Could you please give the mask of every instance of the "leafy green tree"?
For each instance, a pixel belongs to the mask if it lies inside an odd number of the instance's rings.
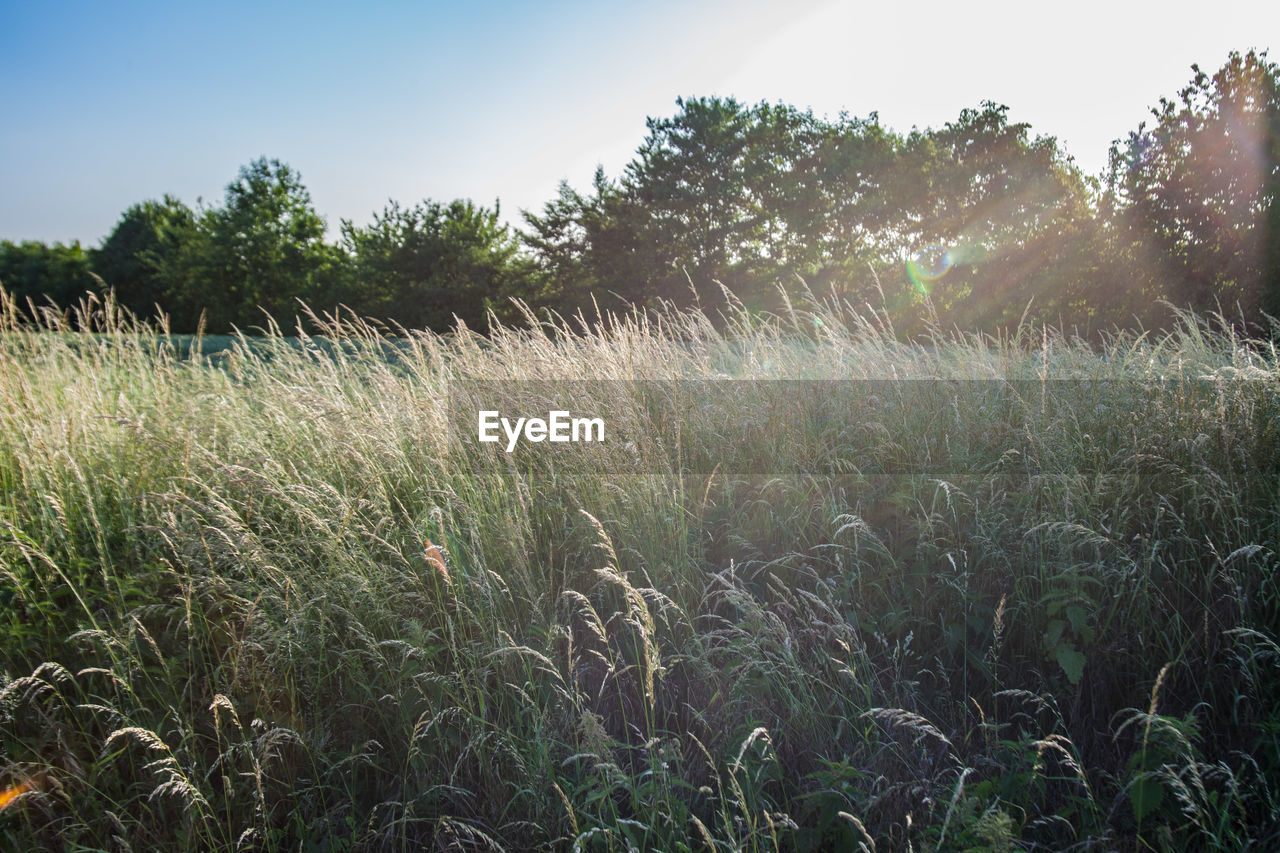
[[[756,170],[751,154],[753,124],[750,113],[735,101],[715,98],[676,101],[683,110],[674,119],[648,120],[649,135],[628,167],[623,183],[628,201],[649,213],[637,222],[639,243],[653,278],[646,289],[654,294],[677,300],[687,292],[686,271],[698,276],[698,285],[728,279],[730,262],[741,260],[761,237],[759,213],[749,187]]]
[[[649,134],[624,174],[618,221],[629,229],[636,245],[625,247],[644,257],[649,273],[644,294],[684,302],[692,283],[699,298],[714,305],[719,294],[715,282],[726,285],[750,302],[772,290],[780,278],[809,262],[817,245],[805,225],[813,224],[809,212],[819,205],[821,188],[815,180],[802,180],[801,167],[821,134],[814,116],[787,106],[762,104],[749,109],[733,99],[695,98],[676,101],[681,111],[671,119],[648,120]]]
[[[92,268],[115,293],[121,305],[141,316],[155,316],[158,306],[161,311],[181,300],[181,296],[163,273],[186,241],[191,239],[196,227],[196,217],[192,210],[176,198],[167,195],[160,201],[146,201],[129,207],[92,257]]]
[[[1093,241],[1090,185],[1052,137],[1031,136],[1029,124],[1008,122],[1007,107],[985,101],[979,109],[964,109],[957,120],[941,128],[912,132],[904,141],[885,190],[890,213],[879,246],[907,261],[930,245],[946,249],[935,282],[924,281],[929,274],[913,276],[915,286],[930,293],[943,322],[971,329],[1005,327],[1016,324],[1030,303],[1047,320],[1080,313],[1089,273],[1084,267]]]
[[[879,298],[871,293],[869,271],[884,268],[886,259],[895,258],[893,236],[899,213],[889,191],[896,161],[900,156],[902,138],[881,126],[875,113],[863,120],[842,115],[835,121],[812,122],[804,149],[793,155],[793,174],[790,184],[803,190],[774,202],[795,245],[789,257],[800,262],[795,270],[819,292],[832,288],[858,303]]]
[[[177,327],[190,326],[203,314],[210,332],[262,324],[265,312],[283,322],[296,313],[299,299],[310,303],[325,299],[344,260],[339,249],[324,242],[325,226],[297,172],[279,161],[261,158],[240,169],[237,179],[228,185],[223,206],[205,210],[197,218],[196,226],[171,259],[160,265],[159,273],[172,282],[173,300],[169,307],[177,316]]]
[[[664,299],[681,305],[695,299],[712,310],[720,299],[719,283],[728,286],[749,304],[772,308],[777,284],[795,284],[797,275],[834,278],[866,244],[864,238],[873,196],[866,183],[893,149],[888,137],[874,120],[827,123],[789,106],[763,104],[748,108],[730,98],[678,99],[679,113],[670,119],[648,119],[649,134],[618,182],[609,181],[598,171],[590,194],[581,194],[566,185],[540,215],[524,215],[532,231],[525,238],[544,268],[577,283],[565,291],[581,305],[583,290],[608,291],[641,305]]]
[[[1153,124],[1144,123],[1111,149],[1107,209],[1113,218],[1118,250],[1126,254],[1135,283],[1146,300],[1162,298],[1203,311],[1223,306],[1230,314],[1237,303],[1246,320],[1255,321],[1263,305],[1280,308],[1280,71],[1263,53],[1231,53],[1226,62],[1212,77],[1193,65],[1193,78],[1174,100],[1164,99],[1152,110]]]
[[[342,226],[343,247],[352,257],[352,273],[342,301],[359,313],[394,321],[408,328],[430,328],[442,331],[455,325],[455,317],[474,329],[487,329],[487,315],[491,310],[503,320],[516,318],[508,297],[536,298],[532,266],[520,256],[518,239],[500,219],[499,208],[490,209],[460,200],[445,204],[427,201],[407,209],[392,201],[368,226],[358,227],[345,220]]]
[[[680,111],[673,119],[649,119],[649,135],[617,184],[597,173],[593,195],[583,195],[565,186],[541,216],[525,215],[533,231],[526,239],[545,268],[575,279],[581,287],[612,290],[641,305],[661,298],[681,303],[692,298],[690,283],[704,307],[715,307],[719,281],[734,290],[748,305],[776,310],[776,286],[795,286],[801,277],[820,293],[830,288],[856,302],[879,301],[877,274],[903,269],[903,262],[928,245],[944,246],[953,268],[933,297],[947,320],[970,326],[1015,323],[1033,294],[1044,312],[1084,305],[1081,286],[1094,243],[1090,186],[1052,138],[1030,137],[1028,125],[1008,123],[1007,108],[988,103],[938,130],[916,131],[904,138],[880,127],[878,118],[825,120],[787,106],[744,107],[735,101],[714,98],[679,100]],[[905,276],[889,282],[890,306],[914,312]]]
[[[531,250],[547,295],[561,312],[592,311],[593,303],[608,305],[614,297],[627,304],[646,305],[674,296],[668,290],[679,267],[675,252],[668,250],[665,264],[658,257],[662,237],[651,216],[653,209],[637,202],[619,183],[607,179],[602,168],[597,168],[590,195],[580,193],[562,181],[557,198],[547,204],[541,217],[525,211],[524,218],[531,231],[520,236]],[[681,277],[679,296],[689,296],[687,280]]]
[[[546,204],[541,215],[524,210],[521,215],[530,230],[518,234],[519,239],[530,249],[545,299],[557,309],[569,313],[587,307],[593,292],[605,291],[615,278],[599,270],[600,262],[608,253],[599,250],[610,233],[619,231],[610,218],[618,203],[619,191],[605,176],[603,168],[598,166],[593,179],[594,196],[585,196],[572,188],[566,181],[561,181],[556,198]]]
[[[100,289],[90,270],[90,254],[76,241],[67,246],[57,242],[51,245],[36,241],[13,242],[0,240],[0,285],[21,303],[32,302],[38,306],[52,303],[61,308],[72,307],[88,293],[97,293]]]

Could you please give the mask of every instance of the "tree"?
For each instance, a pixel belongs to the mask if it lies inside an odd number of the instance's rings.
[[[202,211],[193,230],[174,255],[161,265],[159,273],[172,283],[173,296],[170,308],[178,318],[177,327],[190,327],[202,313],[211,332],[262,324],[264,311],[282,321],[296,313],[298,299],[311,302],[324,298],[331,290],[331,281],[343,262],[340,251],[324,242],[325,222],[313,209],[311,198],[297,172],[279,161],[261,158],[240,169],[237,179],[227,186],[224,206]]]
[[[644,293],[682,302],[690,295],[690,278],[703,304],[718,302],[720,282],[749,302],[772,293],[777,282],[811,258],[807,213],[819,204],[819,183],[802,180],[799,167],[820,135],[815,117],[789,106],[761,104],[749,109],[731,98],[691,98],[676,101],[681,111],[671,119],[648,119],[649,134],[622,178],[618,221],[630,229],[635,245],[626,247],[644,258],[649,271]]]
[[[16,243],[6,240],[0,242],[0,286],[21,303],[32,302],[38,306],[52,303],[63,309],[76,305],[86,294],[100,290],[90,271],[90,254],[77,242],[67,245],[56,243],[49,245],[35,241]]]
[[[539,290],[546,302],[567,313],[588,307],[593,292],[607,289],[614,277],[599,270],[600,262],[607,253],[596,250],[607,241],[607,235],[618,230],[610,218],[611,212],[617,205],[620,191],[606,178],[602,167],[597,166],[593,181],[594,195],[585,196],[575,190],[565,181],[560,181],[557,197],[546,204],[541,215],[522,210],[522,216],[531,231],[519,233],[518,238],[530,250],[539,281]]]
[[[1085,312],[1083,292],[1090,275],[1081,265],[1089,257],[1091,206],[1089,184],[1052,137],[1031,136],[1029,124],[1008,122],[1006,106],[984,101],[979,109],[964,109],[956,120],[937,130],[913,131],[903,142],[885,190],[892,212],[880,245],[905,261],[933,252],[934,275],[913,273],[914,285],[930,293],[943,322],[971,329],[1007,327],[1017,322],[1030,303],[1042,318],[1058,320]]]
[[[181,294],[175,292],[174,284],[161,272],[170,264],[187,240],[191,239],[196,226],[196,218],[192,210],[174,197],[167,195],[160,201],[146,201],[129,207],[92,257],[92,268],[116,294],[120,304],[140,316],[154,316],[158,306],[162,309],[179,301]]]
[[[835,121],[813,123],[814,139],[795,155],[793,184],[817,190],[778,202],[788,230],[800,251],[793,250],[791,256],[802,262],[797,270],[819,292],[833,288],[856,303],[877,299],[868,271],[885,266],[886,259],[897,256],[892,247],[892,237],[899,215],[888,188],[902,144],[900,136],[880,126],[877,114],[872,114],[866,119],[855,119],[842,114]]]
[[[1111,148],[1107,204],[1120,249],[1128,254],[1137,285],[1146,299],[1162,298],[1203,311],[1236,306],[1251,323],[1265,305],[1280,309],[1280,120],[1280,70],[1261,52],[1233,53],[1212,77],[1193,65],[1193,78],[1175,100],[1163,99],[1152,111],[1153,125],[1144,124]]]
[[[518,241],[501,219],[497,205],[491,210],[460,199],[447,205],[428,201],[407,209],[392,201],[367,227],[357,227],[347,220],[342,223],[342,241],[353,262],[353,272],[343,301],[359,313],[396,321],[407,328],[449,329],[458,317],[471,328],[487,329],[487,314],[491,310],[504,320],[515,318],[508,296],[530,297],[531,267],[518,253]]]
[[[648,120],[649,135],[616,185],[597,172],[593,195],[581,195],[566,185],[541,216],[525,215],[534,232],[525,238],[546,270],[575,278],[580,288],[609,289],[640,305],[662,299],[685,304],[696,294],[704,308],[717,308],[719,282],[731,287],[748,306],[777,310],[777,286],[796,287],[801,277],[819,293],[831,288],[857,302],[878,300],[873,272],[901,269],[904,260],[933,243],[960,262],[934,299],[952,320],[968,326],[1015,323],[1034,292],[1045,311],[1083,302],[1077,285],[1092,244],[1089,184],[1051,138],[1030,136],[1028,125],[1008,123],[1007,108],[987,102],[939,130],[916,131],[905,138],[881,128],[877,118],[825,120],[784,105],[744,107],[731,99],[681,99],[676,117]],[[903,280],[888,307],[908,308],[910,295]]]
[[[616,184],[598,170],[591,195],[580,194],[565,184],[540,216],[526,213],[526,222],[534,231],[525,238],[546,270],[573,277],[577,285],[568,291],[607,290],[639,305],[665,300],[685,305],[696,297],[705,308],[714,308],[720,299],[719,283],[728,286],[750,305],[773,308],[777,284],[796,284],[795,275],[835,271],[848,256],[858,228],[851,223],[869,192],[850,186],[871,172],[870,161],[883,157],[886,136],[876,123],[842,120],[834,126],[789,106],[762,104],[748,108],[731,98],[678,99],[679,113],[670,119],[648,119],[649,134]],[[832,214],[838,211],[845,232],[834,234]],[[835,200],[832,191],[848,193]]]

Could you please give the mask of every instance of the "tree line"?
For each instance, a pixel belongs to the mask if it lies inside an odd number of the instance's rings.
[[[871,116],[826,118],[782,104],[745,105],[731,98],[681,98],[676,115],[647,121],[647,136],[621,175],[610,179],[601,168],[585,190],[562,183],[556,197],[514,229],[501,221],[499,210],[465,201],[389,204],[365,226],[343,220],[333,242],[297,171],[276,160],[255,159],[228,186],[221,205],[193,208],[170,196],[130,206],[98,248],[0,241],[0,284],[21,301],[67,306],[109,287],[123,306],[142,316],[166,315],[174,332],[242,330],[296,314],[299,299],[321,311],[339,307],[407,328],[486,327],[489,316],[516,323],[524,317],[511,300],[562,313],[626,305],[697,305],[713,315],[731,301],[757,311],[782,311],[788,302],[815,294],[882,311],[906,334],[929,323],[988,331],[1011,328],[1027,316],[1088,334],[1119,327],[1159,327],[1173,319],[1165,301],[1266,331],[1265,315],[1280,316],[1280,71],[1264,52],[1235,53],[1211,76],[1193,65],[1193,77],[1174,99],[1161,99],[1148,120],[1112,145],[1105,174],[1086,176],[1055,140],[1008,120],[1007,107],[986,101],[939,128],[896,133]]]

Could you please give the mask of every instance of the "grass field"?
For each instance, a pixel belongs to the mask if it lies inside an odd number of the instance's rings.
[[[1191,316],[1170,336],[1118,335],[1100,350],[1038,327],[1001,340],[938,332],[929,342],[901,343],[879,317],[819,302],[782,318],[672,314],[475,335],[416,335],[390,344],[362,323],[312,323],[317,337],[229,339],[196,354],[96,303],[74,321],[20,327],[10,303],[0,313],[0,847],[81,850],[1047,850],[1280,850],[1280,360],[1275,349]],[[512,455],[467,442],[449,412],[474,408],[475,380],[593,381],[614,442]],[[825,380],[822,418],[779,418],[776,379]],[[686,391],[671,440],[655,439],[654,388]],[[511,396],[535,386],[501,381],[483,387]],[[696,397],[706,379],[735,394]]]

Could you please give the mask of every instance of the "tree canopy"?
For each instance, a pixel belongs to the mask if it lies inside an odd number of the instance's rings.
[[[179,253],[194,234],[197,218],[192,210],[173,196],[165,196],[162,200],[141,202],[128,208],[93,256],[93,267],[105,283],[114,290],[121,304],[139,316],[150,316],[166,306],[175,307],[183,302],[182,290],[164,276],[172,268]]]
[[[1144,295],[1159,295],[1203,311],[1238,304],[1245,317],[1255,316],[1266,301],[1273,312],[1280,306],[1280,227],[1280,69],[1262,53],[1233,54],[1213,76],[1193,65],[1194,79],[1173,99],[1164,98],[1152,111],[1153,123],[1144,123],[1111,149],[1108,179],[1109,207],[1124,257]]]
[[[674,116],[647,119],[647,134],[619,176],[600,170],[582,191],[564,183],[540,211],[524,211],[519,231],[504,223],[499,211],[466,200],[389,203],[365,225],[343,220],[332,240],[297,170],[277,160],[258,158],[241,169],[218,205],[193,209],[171,196],[132,205],[99,248],[0,242],[0,282],[11,294],[67,305],[106,284],[126,307],[142,315],[164,312],[175,330],[250,328],[273,316],[287,324],[302,300],[319,311],[338,307],[409,328],[485,327],[490,316],[521,322],[514,298],[536,310],[696,304],[714,318],[727,297],[766,312],[813,292],[886,312],[904,334],[932,323],[988,331],[1010,328],[1026,316],[1096,332],[1117,326],[1157,326],[1174,318],[1162,301],[1202,311],[1222,309],[1236,322],[1262,329],[1280,307],[1280,72],[1264,52],[1233,53],[1212,76],[1193,66],[1190,83],[1112,147],[1105,175],[1087,177],[1055,139],[1009,119],[1009,107],[985,100],[940,127],[897,132],[883,126],[877,115],[821,117],[785,104],[747,104],[721,96],[680,98]]]
[[[408,328],[449,328],[458,318],[471,328],[485,328],[489,311],[507,316],[510,306],[505,297],[521,295],[521,285],[529,272],[518,257],[519,240],[500,220],[498,208],[487,209],[466,201],[455,201],[447,205],[427,201],[407,209],[392,201],[367,227],[358,227],[345,220],[342,226],[342,247],[351,261],[342,301],[374,316],[387,317]]]

